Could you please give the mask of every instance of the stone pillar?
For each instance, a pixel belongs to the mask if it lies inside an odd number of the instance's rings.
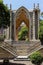
[[[31,42],[31,19],[29,22],[29,39]]]
[[[16,18],[14,13],[14,41],[16,41]]]
[[[9,40],[10,38],[10,25],[9,27]]]
[[[6,30],[6,38],[8,41],[9,37],[9,26]]]
[[[12,8],[10,3],[10,40],[12,40]]]
[[[7,27],[5,30],[5,36],[6,36],[5,40],[7,40]]]
[[[37,4],[38,16],[38,40],[39,38],[39,26],[40,14],[39,3]]]
[[[39,16],[40,16],[38,12],[38,40],[39,38]]]
[[[33,16],[33,40],[35,40],[35,3],[34,5]]]

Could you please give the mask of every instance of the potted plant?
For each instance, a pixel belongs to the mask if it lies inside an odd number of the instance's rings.
[[[41,56],[40,52],[37,52],[33,53],[31,56],[30,54],[30,59],[33,64],[37,65],[41,65],[42,61],[43,61],[43,57]]]

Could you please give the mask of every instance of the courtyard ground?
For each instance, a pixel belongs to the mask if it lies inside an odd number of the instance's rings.
[[[18,61],[10,60],[10,63],[6,65],[33,65],[35,65],[30,62],[32,61]],[[3,64],[3,62],[4,61],[0,60],[0,65],[5,65],[7,64]],[[43,65],[43,63],[41,64],[42,65]]]
[[[32,61],[16,61],[10,60],[10,62],[15,63],[27,65],[35,65],[30,62]],[[43,65],[43,63],[41,64],[42,65]]]

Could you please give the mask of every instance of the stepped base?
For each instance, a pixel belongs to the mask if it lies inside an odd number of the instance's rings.
[[[10,43],[12,47],[10,47],[10,45],[5,46],[7,50],[8,49],[10,52],[14,53],[15,50],[17,56],[20,58],[21,55],[21,57],[26,56],[24,57],[28,56],[33,52],[40,48],[41,44],[39,40],[37,41],[28,41],[30,42],[26,41],[13,41],[13,43],[9,42],[8,43],[9,45]],[[12,48],[12,49],[11,50],[11,48]]]
[[[17,56],[17,59],[27,59],[29,57],[27,56]]]
[[[8,42],[12,42],[12,39],[6,39],[3,41]]]
[[[11,39],[5,39],[4,42],[7,43],[13,44],[12,43],[13,40]]]
[[[37,40],[35,39],[34,40],[30,40],[31,42],[34,41],[32,42],[38,41],[36,42],[40,41],[39,42],[41,41],[38,39]]]
[[[14,61],[30,61],[30,59],[28,58],[15,58]]]

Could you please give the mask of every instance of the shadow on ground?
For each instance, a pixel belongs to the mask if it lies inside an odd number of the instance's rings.
[[[0,63],[0,65],[25,65],[25,64],[13,63]]]

